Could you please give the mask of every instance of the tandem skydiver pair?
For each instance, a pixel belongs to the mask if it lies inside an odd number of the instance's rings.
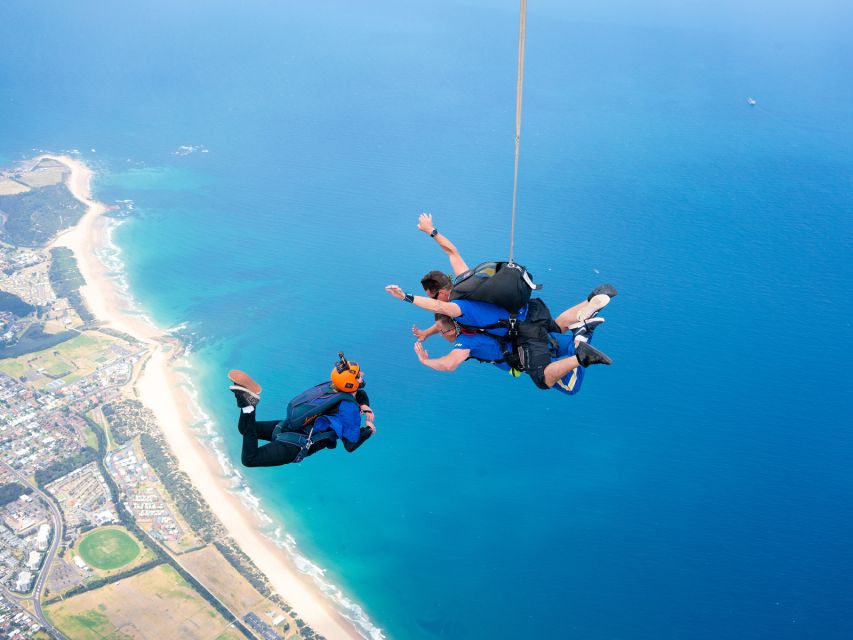
[[[604,284],[597,287],[583,300],[553,318],[543,300],[529,297],[538,288],[525,268],[513,263],[489,262],[470,270],[455,245],[437,230],[430,214],[424,213],[419,216],[418,229],[433,238],[447,255],[455,278],[436,270],[427,273],[421,281],[426,297],[405,293],[397,284],[385,287],[392,296],[434,313],[435,323],[426,330],[411,329],[417,339],[414,349],[419,361],[426,366],[439,371],[452,371],[468,359],[491,363],[515,376],[525,371],[540,389],[554,388],[569,395],[579,393],[586,367],[598,364],[611,365],[611,358],[590,344],[594,330],[605,322],[599,313],[618,293],[614,285]],[[447,355],[431,359],[422,342],[437,332],[454,345]]]

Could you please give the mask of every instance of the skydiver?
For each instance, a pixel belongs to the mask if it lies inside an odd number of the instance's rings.
[[[526,370],[539,388],[547,389],[554,388],[568,395],[574,395],[580,391],[586,367],[596,364],[610,364],[610,358],[588,344],[593,329],[582,323],[577,323],[575,330],[570,334],[550,331],[547,347],[550,361],[547,365],[543,363],[532,370]],[[501,343],[494,337],[480,333],[465,333],[451,317],[441,314],[435,314],[441,336],[454,345],[448,354],[432,359],[421,341],[415,341],[414,350],[421,364],[437,371],[454,371],[469,358],[490,363],[514,376],[521,374],[505,362],[505,354]]]
[[[486,334],[475,329],[488,327],[508,318],[508,311],[489,303],[471,300],[443,301],[439,299],[404,293],[398,285],[390,285],[385,288],[393,297],[410,302],[419,307],[434,312],[439,333],[447,340],[454,343],[453,351],[441,358],[430,359],[420,340],[415,343],[414,349],[421,363],[438,371],[453,371],[469,357],[492,363],[514,375],[519,374],[505,362],[505,349],[499,339],[507,334],[506,328],[489,328]],[[543,319],[548,329],[548,338],[536,344],[528,345],[541,357],[533,359],[537,364],[525,369],[538,388],[547,389],[556,386],[565,393],[573,394],[579,390],[578,379],[582,380],[582,371],[570,376],[576,369],[597,364],[612,364],[609,356],[591,346],[588,342],[596,326],[602,323],[604,319],[592,315],[611,299],[609,295],[593,291],[587,300],[560,315],[565,323],[568,312],[580,307],[580,311],[572,312],[578,315],[582,314],[589,319],[563,326],[548,317]],[[518,315],[519,322],[527,319],[525,308]]]
[[[394,284],[385,288],[391,295],[436,313],[436,322],[426,331],[413,326],[413,332],[417,339],[415,350],[422,364],[438,370],[452,371],[468,358],[494,363],[518,376],[519,372],[505,363],[508,341],[500,342],[507,329],[490,328],[486,334],[476,328],[487,327],[509,317],[509,313],[499,306],[475,300],[450,300],[453,283],[450,276],[440,271],[431,271],[420,281],[428,298],[407,294]],[[612,359],[587,343],[595,328],[605,321],[597,314],[618,293],[612,285],[605,284],[596,288],[582,301],[564,311],[554,321],[542,300],[532,299],[529,304],[535,317],[528,320],[538,321],[548,329],[526,343],[525,352],[530,358],[525,368],[538,388],[548,389],[555,386],[565,393],[574,394],[580,389],[584,367],[594,364],[610,364]],[[433,238],[448,256],[455,275],[465,272],[468,267],[455,245],[437,231],[430,214],[424,213],[419,216],[418,229]],[[457,346],[444,358],[430,359],[421,342],[437,332]],[[519,321],[526,320],[527,306],[516,314]]]
[[[561,333],[565,333],[578,324],[589,325],[588,330],[603,323],[604,319],[596,316],[601,309],[608,304],[611,298],[618,294],[614,286],[607,284],[598,287],[584,300],[562,312],[555,320]],[[455,245],[445,236],[438,232],[429,213],[420,213],[417,228],[431,237],[448,256],[455,277],[469,270],[468,266]],[[422,287],[427,296],[435,300],[449,302],[453,283],[450,276],[438,270],[427,272],[421,280]],[[440,325],[436,322],[424,331],[414,325],[411,332],[421,342],[440,331]]]
[[[245,467],[268,467],[301,462],[304,458],[326,448],[334,449],[341,438],[347,452],[353,452],[375,433],[374,413],[369,404],[369,399],[364,389],[364,374],[357,363],[348,361],[341,355],[331,373],[331,380],[318,384],[292,399],[288,407],[288,417],[282,420],[256,421],[255,409],[260,400],[261,386],[247,374],[238,370],[232,370],[228,374],[240,413],[237,429],[243,438],[241,461]],[[258,439],[269,441],[258,447]],[[361,415],[365,417],[365,426],[361,426]]]

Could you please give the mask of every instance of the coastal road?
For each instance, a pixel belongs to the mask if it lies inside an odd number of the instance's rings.
[[[50,546],[45,555],[44,561],[38,575],[31,595],[25,596],[18,596],[7,592],[8,596],[20,603],[28,600],[32,600],[35,615],[39,622],[57,638],[64,639],[64,635],[51,626],[44,615],[41,605],[41,598],[51,565],[55,557],[64,535],[64,527],[62,518],[58,507],[50,497],[30,482],[7,463],[1,463],[23,484],[33,489],[34,493],[39,496],[48,507],[53,521],[53,537]]]

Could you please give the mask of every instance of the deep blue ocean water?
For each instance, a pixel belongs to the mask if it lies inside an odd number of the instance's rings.
[[[396,282],[414,291],[421,273],[446,263],[434,244],[414,229],[419,211],[428,210],[471,263],[506,256],[509,241],[518,9],[516,2],[320,2],[309,3],[131,2],[107,9],[95,2],[7,4],[0,12],[0,161],[29,157],[32,149],[77,149],[99,172],[95,194],[104,201],[133,198],[138,214],[116,232],[133,294],[162,327],[185,325],[193,346],[193,380],[236,462],[240,452],[225,372],[233,366],[249,370],[265,387],[260,417],[279,418],[289,397],[326,376],[338,349],[364,364],[379,434],[354,455],[329,451],[298,467],[243,473],[269,513],[281,519],[307,555],[392,638],[853,638],[853,511],[850,350],[853,228],[853,7],[841,1],[737,2],[529,3],[516,256],[546,285],[542,295],[556,313],[605,280],[620,287],[595,341],[616,363],[590,371],[582,394],[571,399],[473,363],[450,376],[423,369],[412,352],[411,323],[428,324],[428,315],[389,298],[382,286]],[[207,146],[209,154],[173,155],[186,144]]]

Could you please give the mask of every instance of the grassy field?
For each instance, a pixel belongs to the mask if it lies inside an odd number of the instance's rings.
[[[286,613],[270,602],[264,597],[243,577],[230,564],[214,546],[210,545],[202,549],[180,556],[180,562],[233,612],[242,617],[252,610],[270,625],[272,619],[284,614],[293,627],[293,623]],[[273,616],[266,616],[267,612],[271,612]]]
[[[97,427],[92,427],[91,425],[87,425],[83,430],[83,434],[85,438],[84,444],[95,450],[99,449],[98,448],[98,442],[97,437],[93,430]],[[89,413],[89,415],[91,418],[94,411]]]
[[[242,616],[265,600],[225,559],[214,546],[210,545],[202,549],[181,556],[179,560],[184,567],[198,579],[231,610]]]
[[[19,379],[27,370],[40,370],[56,378],[61,377],[69,383],[92,373],[102,364],[113,358],[110,347],[114,344],[125,345],[123,341],[100,334],[85,333],[42,351],[0,361],[0,370]],[[44,377],[34,385],[40,388],[51,382],[51,378]]]
[[[96,530],[83,537],[77,548],[78,552],[86,563],[98,569],[109,570],[122,567],[133,561],[140,554],[140,546],[126,533],[119,529],[110,528]]]
[[[0,177],[0,196],[7,195],[14,195],[26,192],[30,190],[27,186],[6,177]]]
[[[202,598],[169,565],[161,565],[156,568],[95,590],[50,605],[45,611],[52,624],[68,637],[77,640],[92,640],[128,638],[147,640],[181,639],[186,640],[240,640],[244,636],[229,626],[228,622]]]
[[[105,563],[114,568],[103,569],[93,564],[88,565],[92,568],[94,574],[99,577],[109,577],[118,573],[122,573],[147,562],[154,560],[156,556],[152,550],[146,546],[129,531],[124,527],[117,525],[112,525],[94,530],[77,542],[73,550],[75,554],[80,555],[88,564],[88,558],[80,549],[81,544],[90,536],[99,533],[114,531],[127,538],[138,548],[138,553],[130,561],[120,565],[113,561],[109,561]]]
[[[6,373],[8,375],[16,378],[20,378],[26,372],[27,368],[25,361],[26,355],[19,358],[0,360],[0,372]]]
[[[17,180],[31,187],[35,188],[57,184],[63,180],[65,174],[68,170],[63,166],[44,166],[37,171],[33,171],[19,174]]]

